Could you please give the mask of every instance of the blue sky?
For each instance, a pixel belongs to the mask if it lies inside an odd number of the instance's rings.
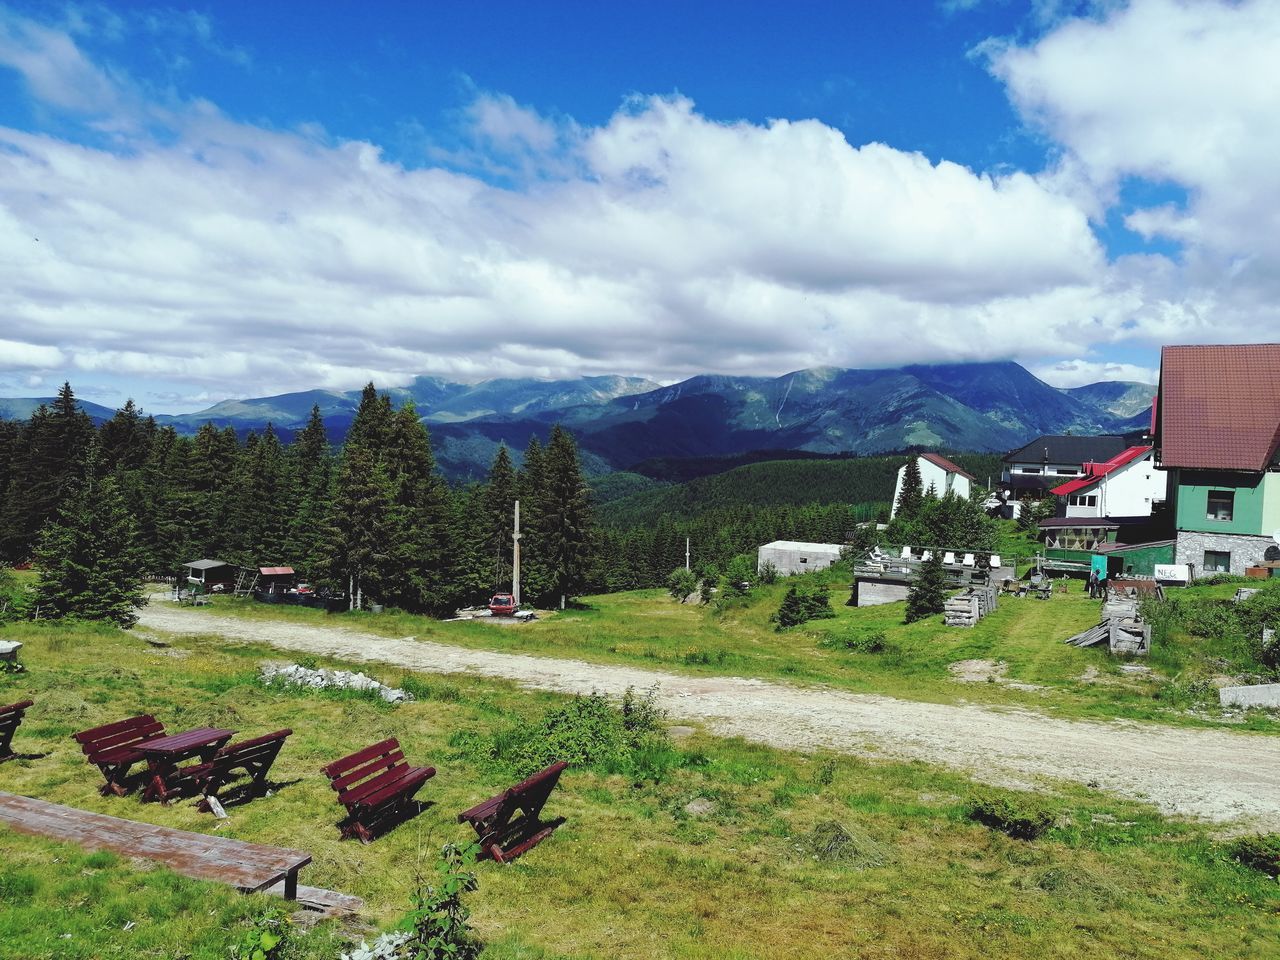
[[[712,3],[277,3],[266,4],[0,3],[0,255],[0,283],[12,305],[0,319],[0,395],[47,394],[65,377],[87,398],[114,404],[131,394],[153,411],[193,410],[225,397],[400,382],[421,373],[466,380],[515,375],[640,374],[668,381],[702,371],[773,374],[817,363],[852,366],[1015,358],[1055,384],[1151,376],[1161,343],[1275,339],[1277,175],[1269,159],[1279,87],[1280,21],[1275,3],[1116,2]]]

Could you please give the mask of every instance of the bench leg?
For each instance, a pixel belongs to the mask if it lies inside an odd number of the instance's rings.
[[[284,900],[294,901],[297,899],[298,871],[295,870],[288,873],[285,878],[284,895]]]

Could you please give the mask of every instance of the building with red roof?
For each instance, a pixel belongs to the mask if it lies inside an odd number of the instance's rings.
[[[1066,499],[1065,516],[1069,518],[1138,517],[1150,516],[1166,499],[1167,475],[1155,468],[1152,446],[1138,445],[1129,447],[1101,462],[1086,461],[1082,464],[1080,475],[1051,489],[1052,493]]]
[[[1263,344],[1167,346],[1162,351],[1159,389],[1153,414],[1155,454],[1158,467],[1169,473],[1170,499],[1176,532],[1176,563],[1190,565],[1195,577],[1224,571],[1241,575],[1249,568],[1280,559],[1280,489],[1280,343]]]

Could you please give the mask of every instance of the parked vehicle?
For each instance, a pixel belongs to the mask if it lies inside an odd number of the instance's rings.
[[[508,593],[500,593],[494,595],[490,600],[488,606],[491,613],[495,616],[512,616],[516,611],[518,607],[513,596]]]

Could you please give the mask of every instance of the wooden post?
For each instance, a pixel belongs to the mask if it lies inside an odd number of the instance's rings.
[[[517,499],[514,504],[513,552],[512,594],[514,603],[518,608],[521,602],[520,587],[520,541],[521,537],[520,526],[520,505]]]

